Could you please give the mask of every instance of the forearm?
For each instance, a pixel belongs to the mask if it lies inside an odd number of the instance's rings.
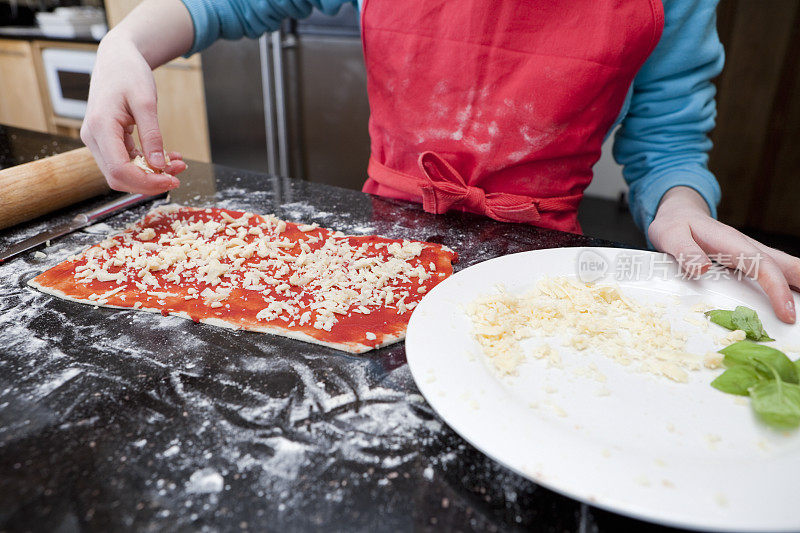
[[[645,231],[652,221],[660,202],[666,193],[681,186],[692,188],[703,197],[712,216],[720,197],[719,185],[707,166],[707,152],[712,147],[708,134],[713,127],[716,111],[714,98],[715,89],[711,81],[722,70],[724,55],[716,30],[715,0],[674,0],[663,2],[665,10],[664,32],[658,45],[636,76],[629,110],[616,137],[614,154],[618,162],[624,166],[624,176],[630,187],[631,212],[638,226]]]
[[[153,69],[188,52],[192,45],[194,37],[192,18],[181,0],[145,0],[108,33],[101,43],[101,50],[113,43],[124,41],[133,45]]]

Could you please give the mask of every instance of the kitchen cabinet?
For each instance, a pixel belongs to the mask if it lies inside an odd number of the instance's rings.
[[[105,0],[104,3],[108,25],[110,28],[116,25],[142,1],[140,0]]]
[[[164,139],[166,149],[178,151],[186,158],[207,162],[211,160],[211,156],[201,58],[197,54],[189,58],[178,58],[158,68],[154,72],[158,94],[158,105],[159,123]],[[141,0],[106,0],[105,5],[109,27],[116,26]]]
[[[175,150],[181,152],[184,157],[191,159],[207,162],[211,159],[210,155],[209,138],[203,84],[203,74],[199,65],[193,65],[186,62],[172,62],[157,69],[154,73],[159,96],[158,109],[160,125],[167,150]]]
[[[48,132],[48,124],[46,119],[45,108],[35,68],[33,47],[29,41],[0,39],[0,96],[0,123],[43,132]]]
[[[708,164],[719,180],[723,193],[719,214],[722,221],[755,233],[767,231],[796,237],[800,235],[800,182],[797,178],[800,159],[800,99],[797,95],[800,90],[800,0],[773,0],[766,2],[747,0],[733,0],[719,4],[718,25],[720,37],[726,51],[726,67],[717,81],[718,93],[717,102],[718,110],[717,125],[712,135],[714,145]]]

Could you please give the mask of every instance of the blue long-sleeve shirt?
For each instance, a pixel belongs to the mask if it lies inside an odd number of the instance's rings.
[[[716,0],[662,0],[665,14],[665,24],[660,41],[635,78],[612,130],[620,124],[615,140],[614,157],[623,167],[623,175],[630,188],[629,202],[634,221],[646,233],[664,193],[675,186],[690,186],[705,199],[713,217],[720,198],[719,184],[707,167],[707,153],[712,145],[707,133],[713,128],[716,114],[715,88],[711,81],[723,69],[724,53],[716,31]],[[218,39],[256,38],[264,33],[276,30],[285,18],[303,19],[315,8],[328,15],[336,14],[344,3],[362,4],[351,0],[182,0],[189,11],[194,24],[194,42],[189,54],[202,50]]]

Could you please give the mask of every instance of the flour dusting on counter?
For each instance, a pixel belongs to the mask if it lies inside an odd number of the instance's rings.
[[[177,318],[112,309],[98,309],[52,298],[26,286],[27,280],[97,241],[98,235],[121,230],[154,206],[146,204],[54,241],[44,260],[34,261],[30,253],[0,265],[0,413],[0,462],[14,488],[5,504],[19,513],[36,512],[51,503],[40,494],[72,494],[70,506],[58,507],[64,521],[76,519],[69,509],[80,508],[80,519],[101,528],[212,530],[267,523],[275,529],[345,523],[357,529],[405,529],[442,511],[442,498],[449,500],[447,511],[462,528],[491,529],[500,521],[531,525],[537,517],[528,511],[534,498],[548,493],[483,457],[445,426],[418,393],[408,369],[402,344],[384,349],[362,358],[286,339],[208,327]],[[421,212],[417,207],[299,181],[274,179],[197,163],[190,170],[217,169],[222,185],[205,205],[269,213],[298,222],[315,223],[347,233],[363,233],[439,242],[464,253],[460,268],[499,255],[542,245],[552,235],[531,229],[509,234],[503,225],[471,218],[462,224]],[[46,229],[53,221],[38,221],[0,234],[0,247]],[[577,504],[555,495],[568,517],[573,517]],[[564,243],[579,237],[558,236]]]

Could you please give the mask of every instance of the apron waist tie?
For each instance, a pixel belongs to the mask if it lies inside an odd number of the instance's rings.
[[[422,178],[403,173],[381,164],[375,158],[370,157],[368,169],[369,176],[380,184],[414,196],[422,196],[423,209],[428,213],[441,214],[455,207],[460,207],[489,217],[502,222],[537,222],[541,217],[540,212],[548,211],[561,212],[574,212],[581,198],[581,194],[551,198],[534,198],[527,196],[501,192],[487,193],[481,188],[468,185],[462,176],[446,161],[437,152],[425,151],[418,157],[418,164],[423,176]]]

